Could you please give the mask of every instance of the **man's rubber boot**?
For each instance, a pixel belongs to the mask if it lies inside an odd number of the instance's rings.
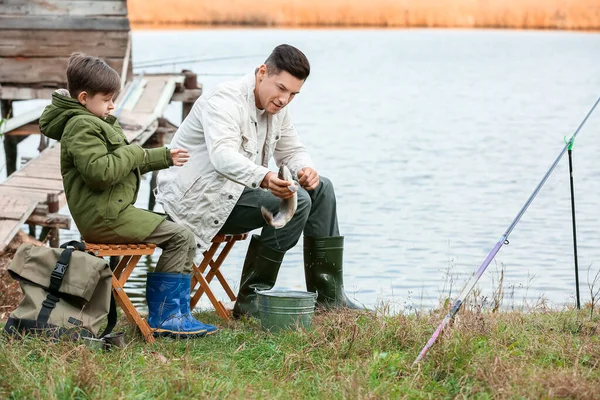
[[[148,324],[153,331],[155,336],[170,336],[178,338],[185,338],[203,336],[210,331],[213,332],[217,328],[210,325],[203,324],[190,316],[184,316],[181,311],[181,291],[186,290],[189,297],[190,285],[190,276],[186,274],[166,273],[148,273],[146,285],[146,298],[149,312],[148,319]],[[189,315],[189,300],[187,308]]]
[[[239,319],[242,315],[246,315],[258,318],[258,306],[256,302],[256,290],[270,290],[275,284],[276,280],[285,252],[280,251],[263,245],[260,240],[260,235],[253,235],[250,242],[243,267],[240,282],[240,287],[235,305],[233,311],[233,317]]]
[[[343,280],[343,252],[344,236],[326,237],[310,237],[304,236],[304,268],[307,291],[317,293],[317,307],[326,309],[335,308],[366,309],[358,306],[349,300],[344,291]]]

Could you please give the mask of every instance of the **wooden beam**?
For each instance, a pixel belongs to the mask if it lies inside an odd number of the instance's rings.
[[[171,101],[189,102],[195,102],[202,94],[202,88],[197,88],[199,89],[187,89],[183,91],[174,93],[171,99]]]
[[[5,133],[6,136],[27,136],[33,134],[40,134],[39,123],[30,123]]]
[[[42,1],[20,0],[2,0],[2,14],[23,16],[21,15],[43,15],[98,16],[102,15],[123,16],[127,15],[127,7],[125,1],[72,1],[62,0]]]
[[[57,214],[38,215],[32,214],[26,221],[27,224],[56,228],[65,229],[70,229],[71,224],[71,220],[70,216]]]
[[[68,57],[44,58],[14,58],[10,57],[2,59],[2,67],[0,70],[0,82],[7,82],[23,84],[32,83],[42,84],[45,83],[52,83],[66,86],[66,70]],[[115,71],[120,71],[122,67],[123,58],[106,58],[105,60]]]
[[[128,44],[129,31],[85,31],[75,32],[68,30],[0,30],[0,57],[69,57],[74,51],[79,51],[102,58],[117,57],[125,57]]]
[[[110,31],[130,31],[129,19],[126,17],[96,17],[74,16],[20,16],[18,17],[6,15],[0,15],[0,29],[48,30],[81,30]]]

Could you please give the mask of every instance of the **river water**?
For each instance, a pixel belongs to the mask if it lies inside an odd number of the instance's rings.
[[[456,295],[501,237],[564,146],[564,137],[572,134],[600,94],[600,34],[588,33],[533,31],[463,30],[322,30],[220,29],[212,30],[133,31],[133,66],[156,59],[171,59],[167,65],[135,69],[139,72],[194,70],[206,90],[255,69],[278,43],[290,43],[303,50],[311,62],[312,74],[290,107],[299,135],[311,153],[320,174],[331,178],[337,189],[340,229],[345,236],[345,283],[347,294],[368,306],[386,305],[395,310],[436,307],[443,298]],[[504,307],[533,306],[543,301],[555,308],[574,303],[575,288],[568,166],[566,155],[510,236],[510,245],[503,247],[478,284],[482,296],[492,297],[503,269]],[[573,150],[582,301],[590,301],[589,283],[600,268],[600,165],[597,154],[600,144],[600,111],[595,112],[579,135]],[[304,289],[301,242],[286,255],[277,283],[278,288]],[[236,245],[222,270],[236,290],[248,241]],[[148,258],[127,288],[142,306],[145,268],[152,268],[157,260]],[[35,156],[38,139],[31,137],[20,145],[21,156]],[[181,106],[173,103],[166,114],[175,123],[180,121]],[[149,180],[147,176],[137,206],[147,206]],[[15,105],[15,114],[44,101]],[[75,229],[62,238],[78,237]]]

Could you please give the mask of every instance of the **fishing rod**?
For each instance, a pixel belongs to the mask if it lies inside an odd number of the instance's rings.
[[[239,56],[227,56],[208,58],[198,58],[178,59],[181,57],[177,57],[172,59],[165,59],[152,61],[140,62],[137,63],[134,68],[144,68],[160,66],[176,64],[182,64],[196,62],[223,61],[223,60],[240,59],[259,57],[258,55],[241,55]]]
[[[472,276],[454,303],[448,314],[444,318],[413,363],[413,366],[421,361],[427,352],[433,345],[443,330],[459,311],[464,301],[502,246],[509,244],[508,237],[522,217],[549,177],[567,150],[573,143],[577,135],[597,106],[600,102],[600,96],[594,104],[575,132],[560,153],[525,204],[521,209],[516,217],[502,236],[486,257],[474,276]]]
[[[569,174],[570,178],[570,189],[571,205],[572,221],[573,235],[574,257],[575,278],[576,284],[576,301],[577,309],[580,309],[580,290],[579,285],[578,262],[577,248],[576,225],[575,205],[574,192],[573,167],[572,160],[572,152],[573,142],[568,147]]]

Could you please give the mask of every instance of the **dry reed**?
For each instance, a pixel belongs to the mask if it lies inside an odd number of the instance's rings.
[[[265,0],[258,3],[253,0],[175,0],[167,2],[156,0],[128,0],[129,16],[134,25],[188,24],[195,25],[236,25],[301,27],[312,26],[335,27],[437,27],[482,28],[598,30],[600,26],[600,3],[596,0],[460,0],[451,1],[433,0],[410,1],[406,0],[374,0],[368,1],[346,0],[289,0],[285,1]]]

